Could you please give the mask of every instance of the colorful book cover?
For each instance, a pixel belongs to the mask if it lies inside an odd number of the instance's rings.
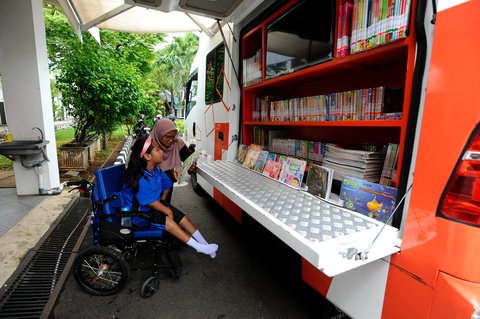
[[[277,157],[277,154],[270,152],[268,152],[267,158],[267,162],[269,160],[275,161]]]
[[[264,167],[268,156],[269,151],[260,151],[255,161],[253,166],[253,170],[257,172],[262,173]]]
[[[249,148],[247,145],[241,144],[240,144],[238,148],[237,157],[236,155],[236,160],[238,163],[243,164]]]
[[[251,144],[245,157],[245,159],[243,163],[243,166],[250,169],[253,169],[255,162],[258,156],[258,155],[262,149],[260,145],[252,144]]]
[[[280,172],[282,168],[282,164],[283,163],[274,161],[274,160],[269,159],[267,160],[262,173],[263,175],[268,176],[275,179],[278,179]]]
[[[313,164],[311,164],[307,177],[306,183],[308,192],[316,196],[320,197],[327,200],[330,196],[331,189],[333,178],[333,169]]]
[[[305,170],[306,162],[307,161],[291,157],[287,157],[287,160],[283,164],[279,179],[282,182],[288,185],[292,186],[296,188],[300,188]]]
[[[344,202],[344,206],[347,208],[385,223],[391,215],[395,205],[397,190],[396,188],[370,182],[360,179],[348,177],[345,177],[342,182],[340,193],[340,197]]]

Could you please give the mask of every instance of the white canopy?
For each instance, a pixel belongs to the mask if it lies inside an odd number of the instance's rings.
[[[210,0],[206,1],[192,0],[46,0],[52,2],[57,2],[65,13],[77,34],[81,38],[81,32],[89,30],[94,27],[118,31],[140,33],[165,33],[202,31],[212,36],[217,27],[216,19],[221,19],[227,22],[233,22],[242,18],[251,11],[246,8],[253,8],[264,0]]]

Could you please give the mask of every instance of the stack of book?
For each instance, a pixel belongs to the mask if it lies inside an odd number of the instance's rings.
[[[385,154],[384,148],[377,150],[365,150],[357,148],[357,149],[351,146],[347,147],[335,144],[327,143],[325,149],[325,154],[322,165],[325,167],[334,169],[334,179],[342,181],[345,176],[353,177],[376,183],[379,181],[384,162]]]

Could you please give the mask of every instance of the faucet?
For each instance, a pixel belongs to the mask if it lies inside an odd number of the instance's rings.
[[[38,127],[33,127],[32,130],[33,130],[37,129],[40,133],[41,134],[41,138],[39,137],[40,138],[38,139],[43,141],[44,139],[44,135],[42,130]]]

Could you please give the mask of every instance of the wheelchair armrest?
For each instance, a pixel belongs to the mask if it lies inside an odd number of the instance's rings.
[[[116,194],[114,194],[109,197],[105,198],[106,199],[96,201],[95,204],[97,207],[101,207],[105,204],[109,202],[113,201],[119,198],[120,197]]]
[[[126,217],[140,217],[145,219],[149,221],[151,219],[151,215],[149,215],[146,213],[138,212],[123,211],[116,213],[113,215],[109,215],[112,217],[119,217],[117,218]]]

